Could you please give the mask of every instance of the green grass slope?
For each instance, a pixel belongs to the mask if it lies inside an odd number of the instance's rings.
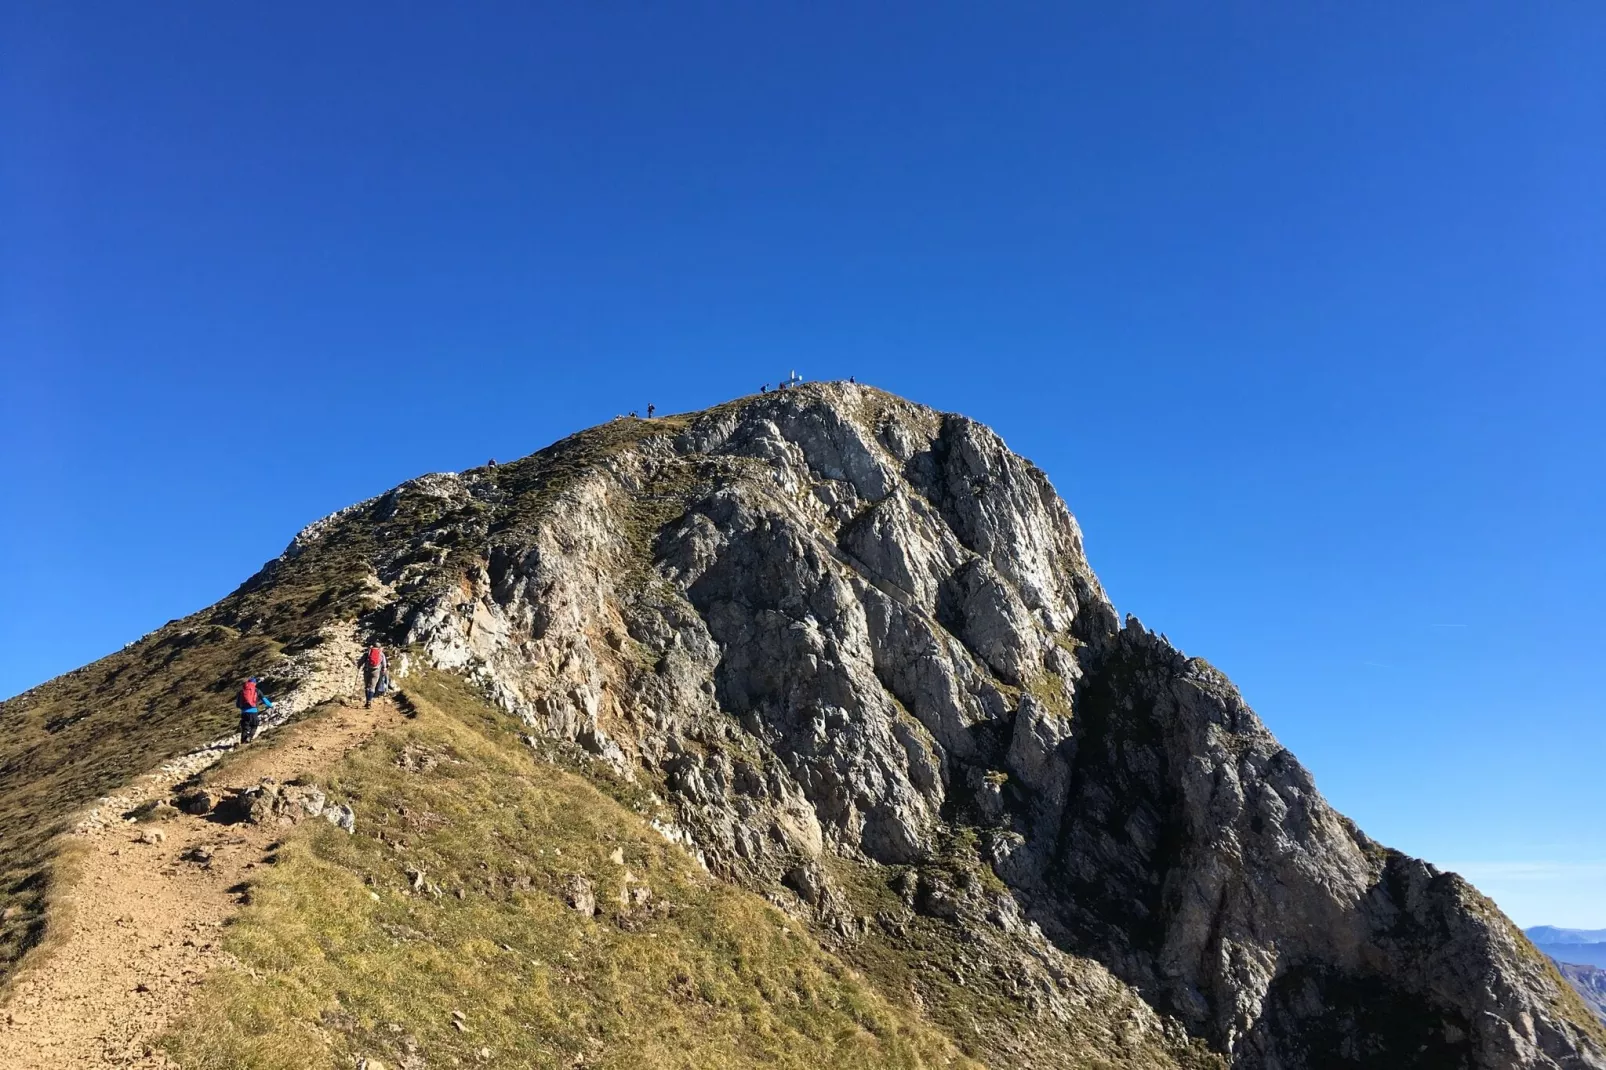
[[[263,674],[268,695],[279,690],[270,666],[315,645],[327,625],[351,622],[373,606],[373,565],[381,557],[427,565],[439,583],[449,584],[484,550],[488,510],[475,502],[449,515],[440,501],[425,493],[401,492],[337,515],[298,557],[272,563],[216,605],[158,629],[128,647],[0,704],[0,987],[8,980],[21,956],[45,938],[53,873],[54,844],[74,812],[166,760],[228,733],[236,722],[232,694],[245,674]],[[652,422],[624,420],[582,432],[518,461],[480,472],[480,478],[504,498],[509,509],[504,527],[528,523],[595,464],[648,435],[678,431],[688,418],[666,418]],[[441,524],[456,529],[440,539],[419,534]]]
[[[314,822],[298,829],[251,892],[251,902],[225,941],[240,965],[213,974],[165,1046],[189,1070],[276,1070],[353,1066],[360,1057],[386,1065],[537,1067],[926,1067],[974,1065],[911,1007],[891,1001],[761,898],[714,880],[636,814],[582,777],[546,762],[521,745],[503,716],[485,707],[455,678],[428,677],[408,684],[418,716],[349,757],[328,784],[358,811],[356,836]],[[594,888],[595,915],[569,904],[580,879]]]

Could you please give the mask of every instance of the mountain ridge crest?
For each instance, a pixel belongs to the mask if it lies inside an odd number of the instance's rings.
[[[855,384],[830,382],[740,399],[698,413],[598,425],[507,465],[423,476],[308,525],[281,554],[217,606],[147,636],[140,651],[183,666],[191,704],[241,666],[270,662],[265,679],[293,696],[330,630],[382,638],[432,670],[457,673],[533,737],[572,744],[609,775],[662,799],[664,828],[694,847],[717,878],[767,895],[858,968],[937,955],[957,974],[1009,977],[997,997],[927,975],[911,983],[937,1022],[975,1021],[974,1052],[986,1062],[1049,1067],[1067,1037],[1109,1059],[1140,1044],[1159,1065],[1202,1065],[1201,1045],[1236,1067],[1345,1066],[1606,1067],[1606,1035],[1546,958],[1466,881],[1376,844],[1324,802],[1308,772],[1279,744],[1220,671],[1114,610],[1086,559],[1080,528],[1045,476],[985,426]],[[84,704],[86,695],[57,681],[4,704],[5,711]],[[155,753],[178,738],[157,704],[140,747]],[[1102,1016],[1119,1004],[1131,1018],[1125,1041]]]

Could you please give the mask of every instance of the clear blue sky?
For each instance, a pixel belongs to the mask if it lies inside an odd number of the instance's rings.
[[[16,693],[223,596],[314,518],[419,474],[521,455],[628,408],[701,408],[785,375],[858,378],[986,421],[1048,471],[1085,526],[1091,557],[1118,606],[1225,669],[1336,804],[1384,841],[1472,875],[1522,923],[1606,927],[1606,845],[1601,811],[1606,489],[1606,7],[1599,3],[703,4],[32,4],[0,2],[0,694]]]

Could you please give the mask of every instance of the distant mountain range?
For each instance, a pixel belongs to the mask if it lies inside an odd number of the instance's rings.
[[[1560,971],[1578,992],[1588,1006],[1606,1022],[1606,970],[1591,966],[1564,964],[1559,964]]]
[[[1525,930],[1525,934],[1536,943],[1571,944],[1583,944],[1606,943],[1606,929],[1591,930],[1558,928],[1550,926],[1535,926]]]
[[[1548,926],[1534,926],[1524,932],[1538,949],[1556,961],[1563,976],[1579,994],[1589,1008],[1606,1022],[1606,930],[1567,929]]]
[[[1536,926],[1524,931],[1537,948],[1558,962],[1606,968],[1606,930],[1591,930],[1565,929],[1548,926]]]

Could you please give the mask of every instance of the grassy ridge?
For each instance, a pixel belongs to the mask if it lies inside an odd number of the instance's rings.
[[[0,978],[44,934],[51,839],[62,831],[73,812],[173,754],[188,750],[225,731],[233,712],[229,698],[232,680],[247,666],[277,655],[279,644],[264,637],[243,638],[232,629],[187,621],[175,622],[138,644],[0,705],[0,925]]]
[[[350,757],[329,783],[332,790],[351,799],[359,816],[355,837],[314,822],[291,838],[226,941],[241,966],[213,973],[192,1013],[165,1042],[188,1070],[271,1070],[351,1066],[360,1056],[398,1067],[412,1054],[431,1066],[566,1067],[924,1067],[969,1065],[952,1043],[909,1008],[891,1003],[761,898],[716,882],[631,812],[578,776],[538,760],[495,726],[498,720],[453,679],[426,679],[413,686],[419,716]],[[596,914],[580,913],[568,903],[579,879],[594,889]]]
[[[373,525],[365,510],[337,522],[330,534],[293,560],[274,563],[212,608],[168,624],[126,648],[0,704],[0,982],[7,980],[21,955],[44,938],[51,881],[53,841],[79,809],[164,761],[229,733],[238,720],[231,698],[244,675],[265,673],[283,657],[316,644],[327,622],[355,617],[368,593]],[[278,683],[267,675],[265,691],[274,695]]]
[[[228,733],[236,718],[231,696],[245,674],[263,674],[282,657],[314,645],[326,624],[353,620],[371,607],[375,560],[431,562],[435,581],[447,586],[484,552],[489,509],[473,501],[448,514],[440,501],[428,494],[402,492],[343,514],[295,558],[273,562],[216,605],[168,624],[113,654],[0,704],[0,986],[9,979],[19,959],[45,936],[52,879],[53,842],[76,811],[168,759]],[[509,517],[527,523],[600,459],[647,436],[683,427],[684,417],[651,421],[620,421],[583,433],[485,475],[506,484]],[[279,684],[268,675],[265,690],[275,694]]]

